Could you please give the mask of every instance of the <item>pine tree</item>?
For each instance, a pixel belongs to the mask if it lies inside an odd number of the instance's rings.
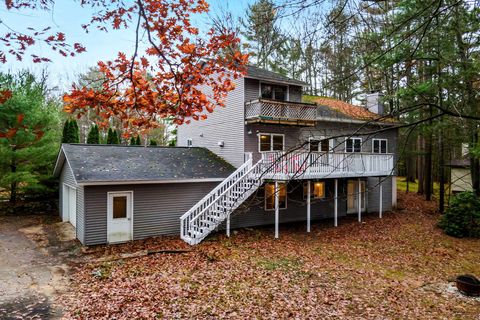
[[[130,145],[136,145],[136,140],[134,136],[133,135],[130,139]]]
[[[151,139],[149,143],[150,146],[157,146],[157,141],[153,139]]]
[[[141,139],[139,135],[138,135],[136,139],[136,145],[139,145],[140,147],[141,143]]]
[[[95,126],[92,126],[89,132],[87,139],[87,143],[90,144],[100,144],[99,130],[97,125],[93,125]]]
[[[72,133],[72,138],[73,142],[71,143],[78,143],[80,142],[79,129],[77,122],[75,119],[72,119],[70,125]]]
[[[109,127],[107,135],[107,139],[106,143],[109,144],[113,144],[113,130],[110,128]]]
[[[119,137],[117,133],[117,130],[113,129],[112,130],[112,143],[110,144],[120,144]]]

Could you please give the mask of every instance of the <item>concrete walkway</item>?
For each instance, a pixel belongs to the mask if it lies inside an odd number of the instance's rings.
[[[74,229],[69,224],[58,222],[57,218],[45,216],[8,216],[0,218],[0,319],[56,319],[61,317],[61,311],[54,301],[57,294],[68,287],[68,261],[79,247],[78,243],[72,239]]]

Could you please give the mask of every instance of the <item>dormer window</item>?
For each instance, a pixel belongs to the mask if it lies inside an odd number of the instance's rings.
[[[287,100],[287,86],[269,84],[265,83],[261,83],[261,89],[260,87],[261,94],[261,98],[266,99],[285,101]]]

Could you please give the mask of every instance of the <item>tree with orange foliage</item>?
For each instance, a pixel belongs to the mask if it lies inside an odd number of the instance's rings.
[[[52,168],[59,144],[59,120],[58,103],[47,100],[42,83],[35,80],[34,76],[27,72],[23,72],[15,76],[0,74],[0,187],[10,192],[10,202],[16,202],[21,194],[30,194],[48,191],[43,182],[51,176]]]
[[[88,31],[93,28],[102,31],[111,29],[134,28],[136,32],[135,51],[130,54],[120,52],[114,60],[105,62],[98,62],[98,67],[103,79],[100,87],[73,87],[70,93],[64,96],[65,110],[80,117],[89,110],[94,110],[100,118],[99,125],[105,128],[112,117],[120,120],[123,128],[118,128],[127,136],[131,133],[139,133],[143,130],[156,127],[160,118],[171,117],[177,125],[204,118],[218,106],[223,106],[227,93],[234,89],[234,80],[244,73],[248,56],[237,50],[239,41],[235,33],[224,28],[211,29],[202,35],[199,28],[192,25],[191,15],[208,13],[209,7],[205,0],[137,0],[129,2],[110,0],[83,0],[79,3],[84,7],[91,7],[96,11],[89,22],[81,27]],[[35,43],[35,39],[46,33],[48,30],[34,31],[34,36],[12,35],[1,39],[10,43],[14,49],[9,53],[21,59],[25,52],[25,48]],[[47,37],[46,43],[63,55],[74,55],[86,49],[80,44],[67,45],[65,35],[59,34]],[[7,8],[11,10],[31,9],[48,10],[52,8],[54,1],[50,0],[27,1],[23,0],[5,0]],[[202,85],[212,88],[208,96],[199,89]],[[5,62],[6,52],[0,50],[0,61]],[[36,62],[44,61],[42,57],[32,57]],[[141,46],[142,34],[147,39]],[[142,53],[140,49],[146,44],[146,48]]]

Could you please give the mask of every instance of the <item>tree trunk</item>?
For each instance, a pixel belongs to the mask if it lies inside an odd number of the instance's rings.
[[[15,181],[13,181],[10,186],[10,197],[9,201],[14,204],[17,200],[17,182]],[[16,161],[15,160],[15,156],[13,156],[11,162],[10,167],[11,169],[11,173],[16,173],[17,169]]]
[[[417,166],[418,188],[418,194],[424,194],[424,168],[425,170],[424,161],[424,140],[423,136],[419,133],[417,144]]]

